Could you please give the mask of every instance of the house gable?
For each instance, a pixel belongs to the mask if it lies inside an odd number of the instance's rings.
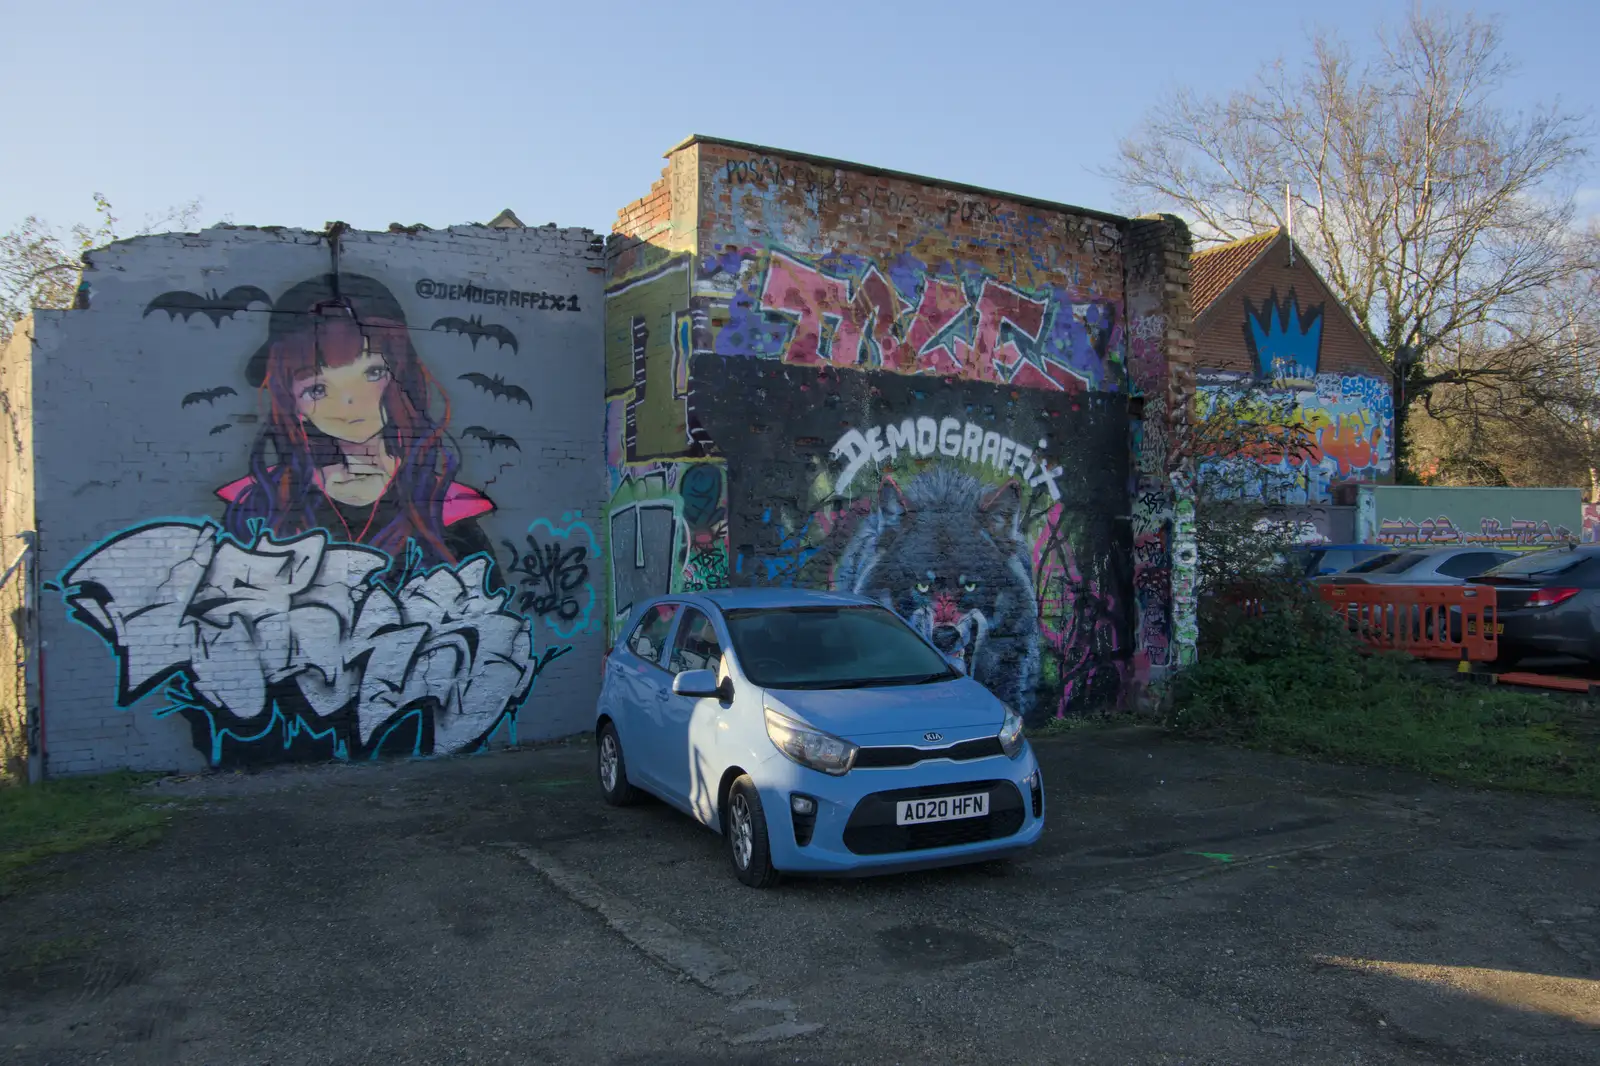
[[[1291,240],[1280,232],[1242,261],[1237,249],[1249,246],[1245,241],[1195,255],[1199,271],[1206,272],[1210,263],[1234,267],[1232,278],[1214,276],[1205,306],[1195,308],[1195,363],[1197,372],[1224,371],[1266,378],[1309,380],[1319,374],[1355,375],[1388,381],[1389,370],[1340,302],[1297,247],[1290,263]]]

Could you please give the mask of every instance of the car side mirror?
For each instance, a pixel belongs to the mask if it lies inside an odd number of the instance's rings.
[[[719,684],[715,671],[707,670],[687,670],[676,675],[673,680],[672,687],[673,694],[688,697],[719,697],[725,701],[731,700],[733,692],[731,677]]]

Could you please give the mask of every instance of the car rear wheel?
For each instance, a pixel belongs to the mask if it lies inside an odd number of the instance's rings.
[[[625,762],[619,737],[612,723],[607,721],[601,728],[597,745],[597,773],[602,794],[606,802],[614,806],[628,806],[638,801],[638,794],[628,781]]]
[[[757,888],[767,888],[776,884],[780,873],[772,866],[767,824],[759,795],[751,778],[746,774],[737,779],[730,788],[724,807],[724,835],[736,875],[746,885]]]

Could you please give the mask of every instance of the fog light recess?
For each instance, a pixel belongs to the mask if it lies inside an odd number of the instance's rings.
[[[803,847],[809,844],[814,833],[817,810],[817,801],[813,797],[795,792],[790,798],[790,806],[796,844]]]

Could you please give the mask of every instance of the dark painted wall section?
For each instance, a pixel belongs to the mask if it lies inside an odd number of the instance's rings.
[[[693,406],[727,470],[728,577],[732,583],[857,591],[885,604],[966,664],[970,673],[1034,721],[1116,704],[1130,659],[1132,548],[1127,513],[1129,462],[1126,396],[1108,393],[1055,393],[949,378],[792,365],[748,358],[699,355],[692,360]]]

